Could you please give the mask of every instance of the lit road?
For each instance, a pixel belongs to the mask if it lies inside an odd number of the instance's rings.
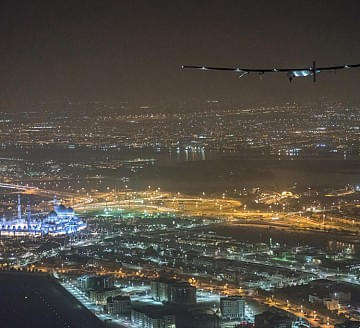
[[[228,222],[267,225],[275,227],[304,230],[305,231],[326,231],[330,230],[335,233],[339,232],[351,234],[357,234],[360,230],[360,222],[345,218],[335,218],[331,217],[325,220],[317,216],[311,217],[305,216],[303,212],[289,212],[255,211],[247,210],[245,205],[241,201],[224,197],[213,198],[209,197],[193,197],[177,193],[154,191],[135,192],[131,191],[123,192],[105,192],[88,195],[73,195],[74,207],[79,213],[87,213],[93,211],[100,211],[104,209],[118,208],[137,211],[145,211],[149,213],[176,213],[193,217],[204,217],[221,219]]]
[[[0,188],[16,189],[24,193],[34,194],[50,198],[55,194],[66,203],[70,203],[80,213],[85,213],[106,208],[120,208],[137,211],[146,211],[149,213],[177,213],[194,217],[208,217],[219,218],[231,222],[242,222],[282,227],[287,227],[291,229],[322,231],[328,231],[357,234],[360,230],[360,221],[342,217],[330,217],[325,220],[319,216],[309,217],[305,216],[303,212],[295,212],[249,211],[241,201],[225,197],[225,194],[221,197],[214,198],[206,196],[204,192],[203,197],[194,197],[177,193],[163,192],[158,189],[154,191],[144,191],[140,192],[128,191],[115,192],[115,191],[89,193],[82,189],[80,189],[75,192],[47,190],[32,186],[7,183],[1,183]],[[282,194],[269,195],[269,200],[274,198],[278,200],[283,198]],[[325,214],[326,209],[322,210]]]

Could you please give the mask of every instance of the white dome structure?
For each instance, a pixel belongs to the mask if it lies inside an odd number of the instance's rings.
[[[31,215],[29,206],[26,218],[21,216],[21,209],[20,198],[18,198],[18,217],[10,219],[3,218],[0,221],[0,236],[9,236],[30,235],[35,236],[52,235],[50,236],[64,235],[77,233],[86,228],[86,222],[77,216],[76,217],[74,209],[70,207],[68,208],[61,204],[57,206],[56,197],[54,198],[54,209],[47,216],[40,218],[35,218]]]

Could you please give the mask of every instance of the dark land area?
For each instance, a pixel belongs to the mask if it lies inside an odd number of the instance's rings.
[[[6,328],[34,328],[32,327],[41,328],[92,328],[103,327],[103,323],[94,315],[84,307],[60,285],[48,275],[32,273],[14,272],[0,272],[0,307],[1,327]]]

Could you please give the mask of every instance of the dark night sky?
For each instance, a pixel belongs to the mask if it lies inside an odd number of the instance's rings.
[[[253,104],[258,103],[324,99],[360,102],[359,82],[360,70],[334,73],[322,73],[319,77],[319,83],[313,84],[310,79],[297,79],[290,85],[287,79],[280,75],[265,76],[262,81],[256,76],[239,79],[233,73],[189,71],[180,70],[181,64],[199,64],[229,66],[264,67],[269,66],[309,66],[314,58],[319,65],[330,65],[360,63],[360,36],[359,1],[338,0],[300,0],[204,1],[196,0],[138,1],[134,0],[30,1],[13,0],[1,2],[0,15],[0,103],[3,109],[25,109],[28,104],[68,99],[84,101],[97,100],[108,102],[127,101],[141,105],[150,104],[167,104],[175,106],[186,101],[190,106],[200,104],[208,99],[216,99],[228,102]]]

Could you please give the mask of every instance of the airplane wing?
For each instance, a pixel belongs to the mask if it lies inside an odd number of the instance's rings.
[[[185,69],[211,70],[218,71],[229,71],[237,73],[242,77],[251,73],[256,73],[260,74],[271,73],[283,72],[287,73],[287,75],[290,81],[296,77],[300,77],[313,76],[314,83],[316,80],[316,74],[317,74],[323,71],[334,71],[346,69],[356,68],[360,67],[360,64],[343,65],[322,67],[317,67],[315,62],[313,62],[312,66],[308,67],[298,68],[252,68],[230,67],[201,66],[191,65],[183,65],[182,68]]]

